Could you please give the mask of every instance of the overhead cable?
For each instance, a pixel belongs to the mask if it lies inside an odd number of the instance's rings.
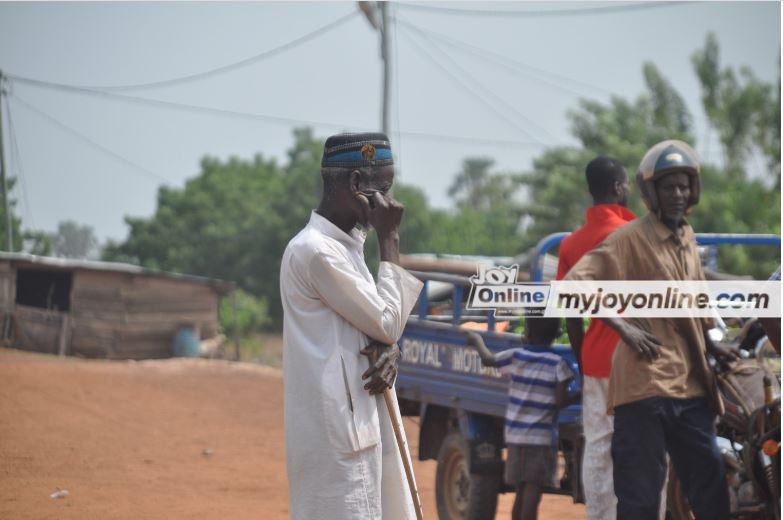
[[[461,70],[463,77],[461,77],[451,71],[439,60],[434,57],[428,50],[423,47],[412,38],[408,39],[422,54],[426,58],[442,71],[454,80],[455,84],[467,92],[499,118],[504,120],[510,125],[538,143],[544,145],[544,143],[530,131],[519,125],[518,121],[507,114],[505,110],[496,106],[497,102],[505,107],[505,109],[516,113],[519,118],[530,124],[531,121],[480,83],[471,77],[465,70],[460,67],[442,50],[430,42],[429,43],[445,56],[455,67]],[[469,86],[463,78],[468,78],[473,87]],[[494,103],[485,97],[487,95],[494,99]],[[476,89],[483,91],[486,94],[477,93]],[[546,132],[539,127],[540,131]]]
[[[424,29],[404,19],[398,19],[398,22],[407,28],[440,41],[447,45],[472,54],[483,59],[490,59],[495,63],[513,71],[523,73],[525,77],[544,83],[550,86],[577,96],[586,96],[584,92],[565,86],[560,83],[571,83],[579,87],[590,89],[603,94],[613,94],[611,90],[552,72],[515,60],[496,52],[432,31]],[[561,82],[559,83],[531,74],[529,71],[554,78]]]
[[[589,97],[589,93],[576,89],[585,88],[606,95],[615,95],[615,92],[607,88],[533,66],[510,58],[501,54],[479,46],[473,45],[437,32],[426,30],[404,19],[398,17],[397,22],[407,28],[441,41],[447,46],[469,52],[478,57],[490,59],[507,68],[523,73],[527,78],[542,82],[550,86],[578,97]],[[530,74],[525,73],[523,69],[527,69],[540,74],[551,77],[564,83],[572,83],[574,88]],[[704,120],[706,119],[698,114],[692,114],[693,119]]]
[[[99,97],[131,103],[175,110],[185,112],[196,113],[284,125],[298,124],[316,126],[341,130],[352,129],[358,131],[377,131],[377,128],[373,128],[341,123],[332,123],[282,117],[196,105],[161,100],[84,88],[38,80],[6,73],[4,75],[12,81],[44,88],[85,95]],[[537,147],[544,146],[539,142],[530,142],[515,140],[480,138],[433,133],[411,131],[399,132],[405,136],[450,142],[455,141],[480,143],[512,147]]]
[[[282,45],[236,62],[204,71],[196,73],[159,81],[122,85],[100,86],[78,85],[61,85],[92,90],[115,91],[120,91],[146,89],[170,86],[199,80],[249,66],[256,63],[286,51],[328,32],[345,23],[357,15],[359,11],[354,11],[324,26]]]
[[[150,178],[163,182],[169,182],[166,178],[126,158],[104,146],[98,143],[57,119],[39,109],[22,99],[17,94],[13,95],[14,100],[28,110],[43,118],[67,133],[86,143],[91,147],[119,161]]]
[[[399,3],[399,8],[419,11],[446,14],[480,16],[525,17],[547,17],[609,14],[645,10],[655,8],[676,6],[688,4],[695,2],[675,2],[663,1],[661,2],[639,2],[627,4],[561,9],[538,9],[516,10],[486,9],[467,9],[448,7],[435,4],[423,4]]]
[[[469,79],[478,88],[497,103],[538,132],[547,136],[550,141],[556,141],[552,134],[522,113],[512,105],[506,101],[476,78],[476,75],[471,73],[461,66],[445,51],[436,44],[427,35],[421,36],[446,59],[454,67],[463,74],[463,78]],[[531,138],[539,141],[535,136]]]

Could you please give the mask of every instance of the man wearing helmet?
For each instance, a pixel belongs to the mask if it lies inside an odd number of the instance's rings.
[[[713,345],[706,333],[709,322],[700,318],[685,317],[672,319],[648,318],[623,319],[609,318],[604,320],[617,331],[620,341],[613,355],[609,386],[608,413],[614,413],[614,433],[611,446],[615,493],[618,499],[616,519],[657,520],[661,491],[666,472],[666,452],[670,456],[697,520],[729,519],[729,504],[724,470],[714,431],[714,416],[724,410],[705,356],[707,349],[724,356],[730,354]],[[565,280],[699,280],[704,278],[696,248],[694,232],[684,217],[699,201],[699,162],[693,149],[683,141],[669,140],[654,145],[644,156],[638,170],[637,181],[649,213],[621,228],[581,259],[568,273]]]

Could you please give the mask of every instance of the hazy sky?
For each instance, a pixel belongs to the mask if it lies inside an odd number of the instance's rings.
[[[101,239],[126,237],[125,215],[148,216],[155,210],[157,189],[162,184],[178,187],[198,173],[202,156],[251,158],[256,152],[284,163],[294,128],[308,122],[322,138],[337,131],[380,128],[381,69],[377,35],[352,2],[284,3],[4,3],[0,4],[0,67],[4,73],[64,84],[101,87],[131,85],[186,76],[232,64],[274,49],[354,12],[358,14],[302,44],[217,75],[164,87],[111,91],[118,94],[266,116],[267,120],[184,111],[82,92],[52,89],[14,81],[8,85],[15,144],[10,137],[7,105],[3,105],[6,161],[13,175],[22,177],[14,192],[25,227],[54,231],[59,221],[70,219],[92,226]],[[433,205],[448,207],[447,188],[464,157],[481,155],[496,158],[496,171],[524,171],[547,146],[573,143],[566,114],[583,96],[605,102],[614,94],[633,99],[643,91],[642,63],[652,60],[687,100],[695,118],[697,149],[706,160],[719,161],[717,143],[700,109],[698,85],[689,58],[712,30],[719,38],[722,64],[747,65],[762,79],[777,83],[780,48],[780,4],[776,2],[699,2],[609,11],[601,9],[629,3],[585,2],[549,2],[389,4],[391,13],[399,20],[392,34],[394,68],[392,133],[401,179],[425,189]],[[414,7],[533,12],[492,16]],[[587,10],[542,16],[540,11]],[[750,167],[752,173],[763,174],[760,160]]]

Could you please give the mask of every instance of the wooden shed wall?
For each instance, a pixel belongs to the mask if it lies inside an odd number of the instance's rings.
[[[59,353],[59,341],[62,330],[63,319],[66,315],[65,313],[18,304],[13,312],[14,346],[21,349],[52,354]]]
[[[75,271],[71,296],[71,331],[69,353],[91,357],[103,357],[129,359],[139,359],[171,356],[172,338],[183,322],[195,322],[200,324],[202,339],[217,335],[219,296],[210,286],[158,277],[95,271]]]
[[[9,261],[0,261],[0,310],[8,312],[13,310],[15,299],[15,271]]]

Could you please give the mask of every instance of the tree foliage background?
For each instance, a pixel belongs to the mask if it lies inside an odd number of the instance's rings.
[[[78,259],[92,259],[100,256],[100,244],[91,226],[81,225],[71,220],[67,220],[59,223],[57,232],[51,235],[50,239],[51,241],[54,255],[60,257]]]
[[[606,104],[584,98],[569,114],[571,129],[580,146],[550,148],[535,159],[531,170],[524,172],[496,172],[491,157],[466,157],[448,192],[455,206],[450,211],[431,207],[423,190],[401,183],[395,185],[394,196],[406,205],[401,247],[404,253],[420,252],[506,256],[521,254],[550,232],[576,229],[583,221],[585,208],[591,204],[583,176],[584,166],[596,155],[610,155],[624,162],[632,176],[645,150],[663,139],[678,138],[697,145],[691,114],[682,97],[651,62],[642,66],[646,90],[634,100],[614,97]],[[319,163],[323,139],[305,128],[294,131],[294,143],[283,165],[258,153],[252,160],[203,158],[200,173],[181,188],[161,187],[158,193],[156,213],[150,218],[125,218],[130,230],[126,241],[108,244],[103,254],[105,260],[125,261],[159,269],[189,273],[235,281],[250,296],[249,307],[269,310],[272,327],[280,327],[282,312],[279,299],[279,263],[286,243],[305,225],[320,196]],[[716,39],[711,35],[692,59],[695,73],[701,83],[703,107],[722,145],[724,168],[702,164],[702,200],[690,218],[697,232],[780,233],[780,86],[763,83],[749,69],[721,67]],[[779,252],[768,248],[721,248],[719,269],[764,278],[780,263]],[[749,179],[747,163],[760,155],[766,162],[767,178]],[[377,262],[377,244],[372,238],[367,242],[366,257],[371,265]],[[645,212],[635,192],[630,205],[639,215]]]

